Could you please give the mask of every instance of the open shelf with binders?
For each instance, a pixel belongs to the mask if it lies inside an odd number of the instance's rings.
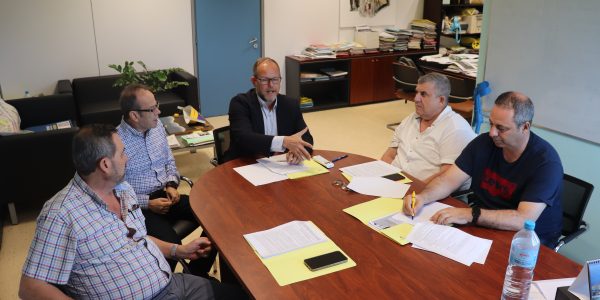
[[[394,93],[395,89],[392,77],[392,63],[402,56],[418,57],[437,53],[437,50],[410,50],[409,51],[383,52],[368,54],[354,55],[332,59],[311,59],[293,56],[287,56],[285,61],[286,87],[286,95],[296,98],[307,97],[312,99],[313,106],[308,108],[302,107],[303,111],[308,111],[335,108],[351,105],[362,104],[395,99]],[[331,71],[339,76],[326,76]]]

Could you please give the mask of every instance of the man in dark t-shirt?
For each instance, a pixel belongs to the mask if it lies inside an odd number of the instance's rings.
[[[477,225],[508,230],[520,230],[526,219],[536,220],[536,231],[542,243],[553,248],[561,234],[562,220],[561,194],[563,171],[561,161],[555,149],[547,142],[530,131],[533,114],[533,104],[527,96],[516,92],[505,92],[498,97],[490,115],[490,132],[477,137],[465,148],[453,166],[425,187],[416,197],[415,209],[411,208],[409,199],[405,198],[403,211],[407,214],[413,214],[426,204],[446,197],[466,180],[472,177],[472,188],[476,199],[473,208],[450,208],[442,210],[432,216],[432,221],[439,224],[465,224],[469,222]]]

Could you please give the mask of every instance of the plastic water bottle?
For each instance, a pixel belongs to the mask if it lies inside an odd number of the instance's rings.
[[[531,220],[526,220],[524,224],[524,228],[515,234],[512,241],[508,265],[506,272],[502,295],[502,299],[528,299],[530,287],[533,277],[533,272],[538,256],[540,245],[540,241],[534,230],[535,226],[535,222]]]

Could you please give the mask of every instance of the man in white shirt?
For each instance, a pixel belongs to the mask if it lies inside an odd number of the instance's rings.
[[[403,171],[426,183],[430,181],[452,165],[463,149],[476,135],[465,119],[453,111],[448,104],[448,100],[450,92],[450,84],[447,77],[438,73],[430,73],[420,77],[416,88],[415,105],[415,112],[406,117],[396,129],[389,147],[380,159],[397,167]],[[469,187],[470,182],[466,182],[460,189],[465,189]]]

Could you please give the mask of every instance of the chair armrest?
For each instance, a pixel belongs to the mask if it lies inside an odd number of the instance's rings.
[[[564,245],[568,243],[582,234],[586,231],[588,226],[586,222],[582,221],[578,230],[560,239],[559,240],[557,245],[554,250],[556,251],[554,252],[558,252],[560,248]]]
[[[170,79],[176,81],[183,81],[188,83],[188,86],[179,86],[173,89],[172,91],[186,101],[186,105],[190,105],[195,108],[199,110],[199,104],[198,87],[197,78],[193,75],[184,70],[180,70],[182,71],[177,71],[170,74]]]
[[[55,90],[55,94],[72,94],[73,92],[72,86],[70,80],[64,79],[58,81]]]
[[[181,175],[180,178],[180,180],[187,182],[191,189],[192,186],[193,188],[193,181],[189,178],[185,176]]]

